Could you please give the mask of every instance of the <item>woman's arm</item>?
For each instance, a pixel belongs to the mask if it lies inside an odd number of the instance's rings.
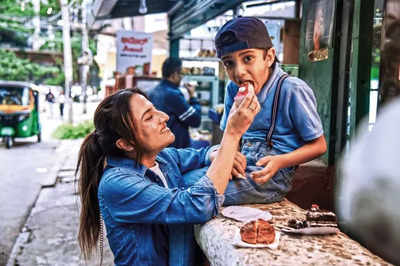
[[[245,170],[247,166],[247,160],[245,156],[238,150],[235,153],[234,161],[233,166],[231,173],[231,178],[229,179],[232,179],[232,177],[245,178]],[[217,154],[218,154],[219,144],[217,148],[216,146],[213,150],[210,150],[209,155],[209,159],[211,162],[215,159]]]
[[[129,170],[113,168],[106,172],[99,188],[99,198],[100,204],[104,204],[104,211],[108,212],[116,222],[125,223],[152,223],[169,224],[192,223],[204,223],[216,215],[222,203],[223,196],[218,195],[212,183],[208,177],[204,177],[189,188],[169,188],[163,187],[151,181],[147,178]]]
[[[207,176],[212,180],[216,189],[219,194],[223,194],[230,179],[235,156],[241,136],[245,133],[251,124],[255,116],[260,111],[260,106],[254,92],[252,92],[247,94],[247,95],[239,106],[233,105],[233,106],[229,114],[227,125],[222,139],[221,144],[215,159],[213,161],[207,172]]]

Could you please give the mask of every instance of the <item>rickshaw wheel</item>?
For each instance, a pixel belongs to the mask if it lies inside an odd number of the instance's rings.
[[[41,133],[40,131],[37,135],[37,142],[40,143],[42,138],[41,137]]]
[[[6,148],[9,149],[12,147],[13,143],[12,137],[8,136],[6,136],[5,139]]]

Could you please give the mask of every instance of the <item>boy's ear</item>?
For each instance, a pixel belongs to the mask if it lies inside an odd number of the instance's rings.
[[[267,50],[266,60],[267,60],[268,67],[271,67],[273,63],[275,60],[276,55],[276,51],[274,47],[271,47],[271,48]]]
[[[125,139],[119,138],[116,142],[116,146],[120,149],[127,152],[130,152],[134,150],[134,147],[127,141]]]

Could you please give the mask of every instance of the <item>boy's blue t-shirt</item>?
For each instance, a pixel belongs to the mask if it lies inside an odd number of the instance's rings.
[[[302,80],[296,77],[290,76],[283,82],[279,102],[276,125],[272,138],[274,148],[283,153],[288,153],[302,146],[306,143],[319,137],[323,134],[323,129],[320,117],[317,111],[317,103],[312,89]],[[274,95],[276,90],[279,77],[285,73],[277,64],[269,79],[257,96],[259,102],[261,106],[261,110],[256,116],[252,124],[243,136],[243,140],[262,141],[266,141],[266,137],[271,123],[271,115]],[[235,96],[238,90],[238,86],[231,81],[228,85],[225,95],[224,108],[224,113],[221,120],[220,126],[223,131],[225,129],[229,112],[233,104]]]

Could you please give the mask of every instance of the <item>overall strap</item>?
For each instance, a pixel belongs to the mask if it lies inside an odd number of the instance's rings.
[[[277,114],[279,103],[280,93],[283,82],[288,76],[288,74],[284,74],[279,78],[276,90],[274,96],[271,115],[271,125],[269,129],[268,133],[266,137],[266,142],[269,147],[272,147],[272,138],[273,132],[275,128],[276,124]]]

